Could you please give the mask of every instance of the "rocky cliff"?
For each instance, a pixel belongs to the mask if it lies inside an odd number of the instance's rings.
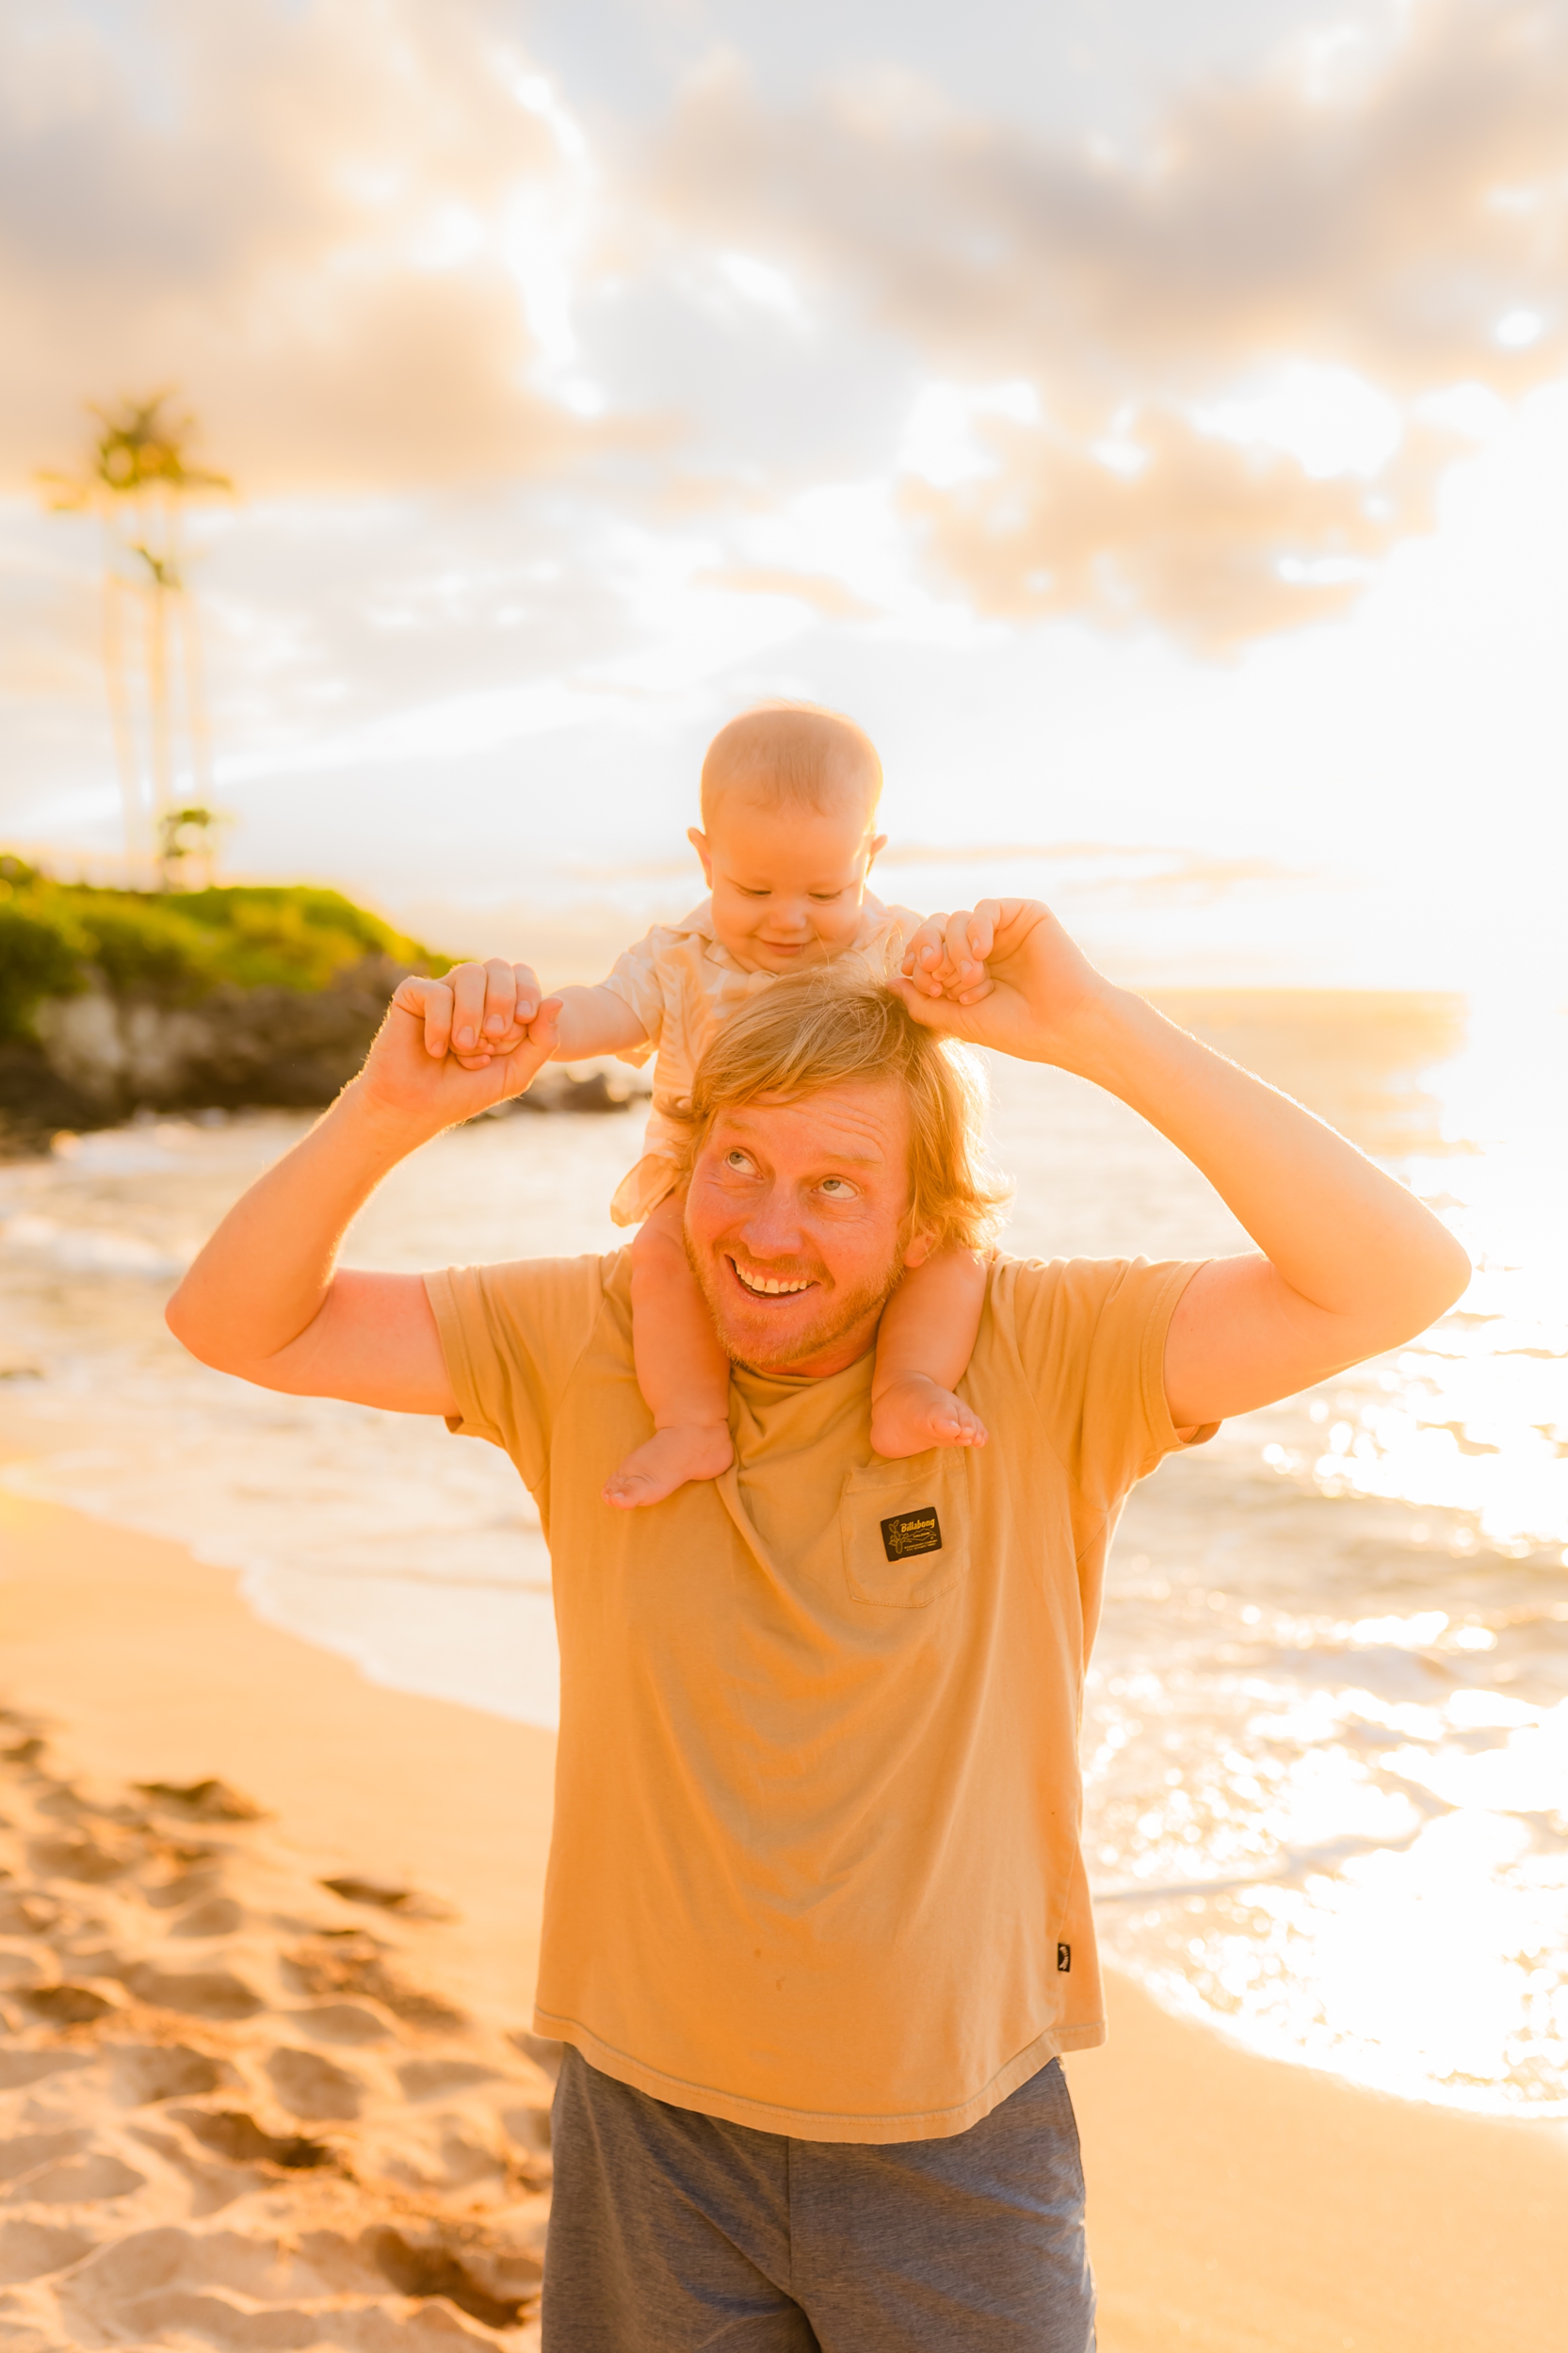
[[[0,1150],[32,1150],[61,1129],[106,1126],[140,1112],[252,1107],[312,1108],[327,1104],[360,1066],[398,982],[408,972],[440,973],[449,963],[334,892],[308,886],[248,886],[179,894],[128,893],[61,884],[0,853]],[[647,1080],[614,1063],[577,1071],[551,1069],[508,1112],[618,1111],[647,1091]]]
[[[13,858],[0,856],[0,1127],[23,1146],[57,1128],[105,1125],[141,1110],[168,1111],[248,1105],[302,1107],[326,1103],[359,1066],[399,980],[409,971],[440,972],[447,963],[333,891],[305,886],[252,886],[191,893],[135,893],[60,884]]]
[[[305,994],[276,986],[220,989],[200,1004],[171,1006],[95,987],[66,997],[41,999],[33,1011],[33,1034],[0,1044],[0,1122],[24,1145],[41,1131],[112,1124],[140,1110],[175,1111],[249,1105],[307,1107],[328,1103],[361,1063],[402,971],[368,965],[318,992]]]

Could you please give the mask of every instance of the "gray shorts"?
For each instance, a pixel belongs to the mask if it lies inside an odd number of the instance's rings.
[[[1083,2179],[1075,2117],[1059,2060],[1050,2062],[976,2126],[948,2138],[871,2146],[786,2138],[663,2103],[594,2069],[570,2046],[564,2052],[554,2103],[555,2185],[543,2284],[543,2353],[1094,2353],[1094,2295],[1086,2248]]]

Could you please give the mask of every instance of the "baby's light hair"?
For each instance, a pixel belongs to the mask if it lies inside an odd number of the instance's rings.
[[[726,794],[738,793],[763,807],[806,809],[832,816],[854,809],[864,813],[866,833],[871,830],[882,787],[881,762],[867,734],[847,716],[811,704],[780,700],[760,704],[728,722],[709,744],[702,771],[701,803],[703,828],[708,829]]]

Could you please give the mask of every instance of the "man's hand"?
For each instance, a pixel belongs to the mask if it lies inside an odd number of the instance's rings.
[[[560,999],[541,999],[538,981],[529,967],[493,960],[455,966],[441,981],[412,976],[400,983],[356,1085],[368,1109],[436,1132],[525,1092],[556,1047]]]
[[[994,927],[988,919],[999,906],[999,901],[982,901],[977,910],[954,916],[936,914],[928,917],[909,938],[900,969],[920,995],[932,998],[943,997],[960,1004],[988,995],[991,987],[979,944],[983,940],[988,953]]]
[[[1107,995],[1109,985],[1087,960],[1049,910],[1039,901],[988,899],[972,910],[930,917],[910,942],[897,986],[913,1016],[925,1025],[1017,1057],[1082,1070],[1090,1020]]]
[[[398,988],[393,1002],[423,1016],[427,1050],[438,1061],[449,1052],[467,1068],[483,1067],[494,1054],[510,1052],[524,1038],[541,1007],[542,993],[531,966],[493,959],[457,964],[439,981],[410,976]]]

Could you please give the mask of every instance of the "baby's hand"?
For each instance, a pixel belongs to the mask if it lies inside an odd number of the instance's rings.
[[[525,1039],[542,1003],[541,984],[530,967],[495,959],[483,963],[468,962],[453,966],[442,980],[412,977],[399,985],[395,1002],[423,1022],[425,1050],[437,1061],[450,1053],[465,1070],[484,1069],[493,1058],[510,1055]]]
[[[975,910],[930,917],[911,938],[901,967],[904,974],[923,995],[966,1005],[977,1003],[992,993],[994,985],[986,968],[1001,910],[999,901],[981,901]]]

